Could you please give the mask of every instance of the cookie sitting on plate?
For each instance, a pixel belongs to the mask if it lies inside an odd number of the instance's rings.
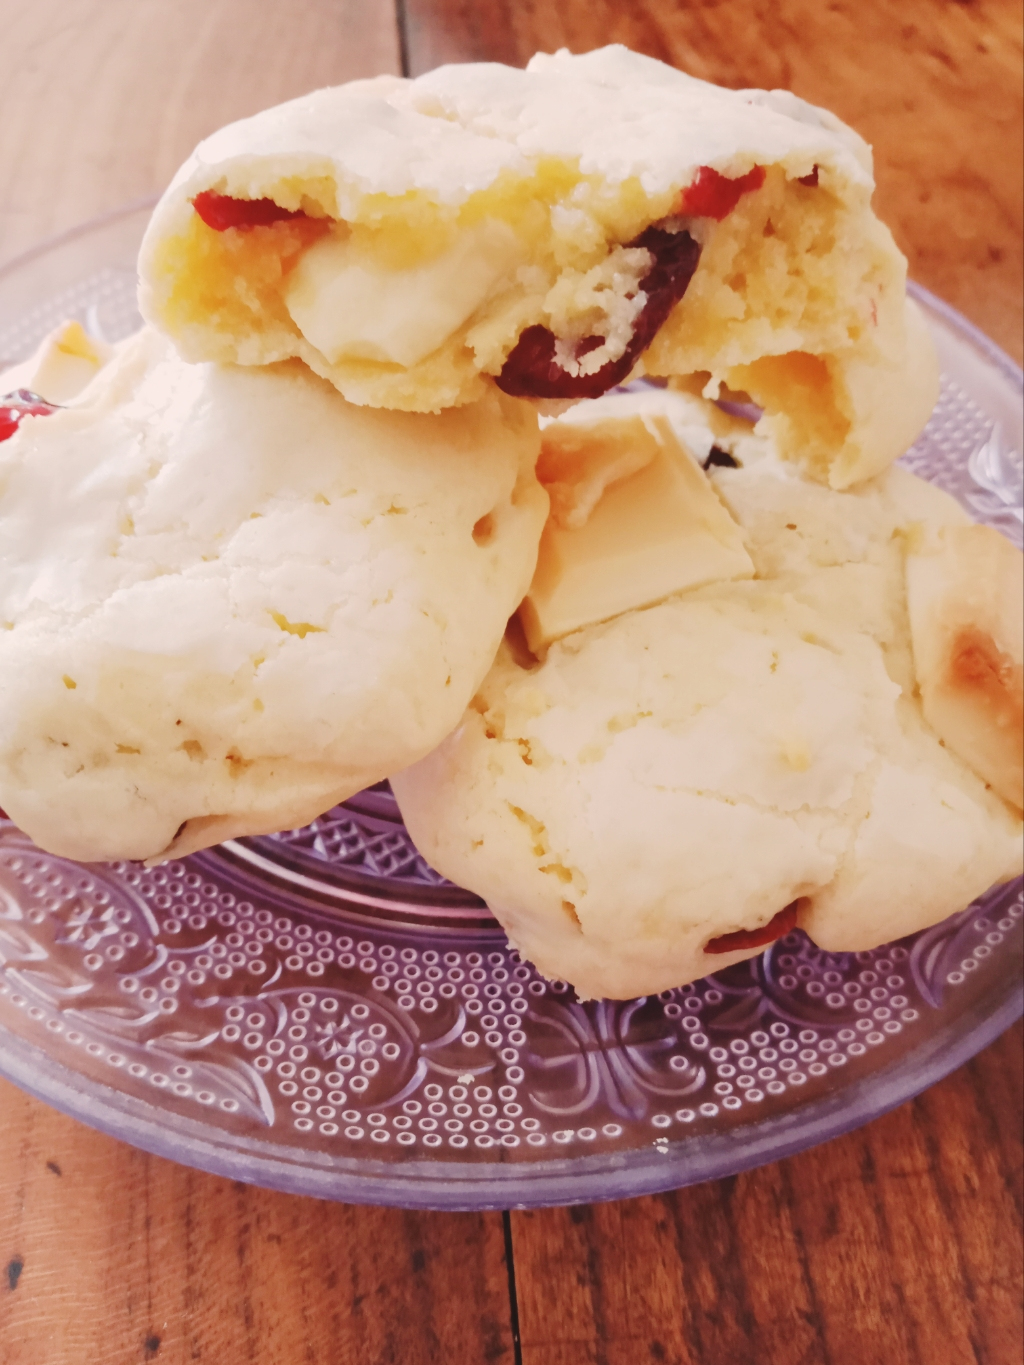
[[[517,947],[547,975],[570,981],[583,996],[629,997],[666,990],[753,954],[797,924],[826,950],[864,950],[935,923],[1021,868],[1021,556],[993,530],[974,526],[950,497],[897,467],[851,492],[837,493],[798,476],[747,438],[745,466],[700,468],[677,436],[692,409],[673,408],[673,395],[651,395],[624,418],[574,409],[574,421],[548,427],[540,467],[552,479],[553,511],[522,621],[536,654],[512,633],[454,734],[424,761],[391,779],[403,816],[420,851],[441,873],[485,898]],[[606,551],[617,573],[576,574]],[[631,603],[604,588],[628,578],[636,593]],[[678,498],[675,539],[668,534],[672,497]]]
[[[297,355],[355,403],[426,412],[478,399],[491,387],[546,404],[592,398],[639,373],[690,379],[712,395],[724,384],[755,397],[779,451],[818,478],[842,488],[879,471],[913,442],[939,392],[935,355],[922,319],[905,298],[905,260],[871,209],[873,178],[869,146],[838,119],[784,91],[724,90],[618,46],[584,54],[535,55],[525,71],[495,64],[448,65],[411,81],[387,76],[318,91],[219,130],[182,166],[154,213],[140,253],[141,310],[190,359],[261,365]]]
[[[480,402],[432,417],[357,408],[297,361],[258,369],[182,362],[165,339],[148,328],[126,343],[70,407],[49,414],[32,403],[0,451],[0,805],[43,849],[76,859],[166,859],[230,837],[301,826],[334,804],[428,752],[452,729],[494,658],[506,621],[530,582],[549,499],[533,474],[540,439],[534,409],[495,390]]]

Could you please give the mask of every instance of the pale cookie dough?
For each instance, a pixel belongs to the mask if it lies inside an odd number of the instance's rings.
[[[506,621],[530,580],[548,500],[533,474],[540,441],[533,409],[501,394],[433,418],[355,408],[297,361],[261,370],[183,363],[160,335],[146,330],[123,348],[75,408],[25,420],[0,453],[0,805],[42,848],[77,859],[167,858],[234,836],[300,826],[338,801],[426,753],[452,729],[494,657]]]
[[[67,320],[47,334],[31,357],[0,373],[0,398],[19,389],[28,390],[52,404],[65,405],[76,399],[114,355],[115,347],[88,334],[77,320]]]
[[[140,256],[142,314],[173,338],[184,357],[256,365],[298,355],[355,403],[430,412],[481,397],[492,380],[511,393],[549,403],[595,396],[633,372],[689,378],[713,395],[723,383],[754,397],[781,452],[819,480],[843,488],[880,471],[912,442],[937,399],[937,364],[923,321],[905,301],[905,260],[871,209],[871,149],[836,117],[787,93],[720,89],[618,46],[580,55],[537,55],[524,71],[490,63],[443,67],[411,81],[387,76],[316,92],[222,129],[200,145],[176,176],[154,213]]]
[[[570,981],[582,996],[632,997],[677,986],[761,951],[757,945],[708,954],[708,941],[739,931],[757,931],[795,901],[797,921],[821,947],[834,951],[867,949],[937,922],[1022,866],[1021,818],[927,725],[917,691],[905,586],[905,550],[922,536],[964,526],[968,519],[952,499],[897,467],[853,493],[838,494],[800,479],[767,456],[746,468],[709,471],[724,501],[743,528],[758,580],[705,586],[557,641],[540,665],[507,642],[457,730],[430,757],[391,780],[412,837],[432,866],[485,898],[517,946],[545,975]]]

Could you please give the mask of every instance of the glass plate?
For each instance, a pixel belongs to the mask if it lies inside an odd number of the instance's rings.
[[[842,1133],[900,1103],[963,1063],[1021,1013],[1022,897],[1020,881],[996,889],[939,926],[869,953],[828,955],[797,931],[772,945],[763,956],[683,988],[628,1002],[579,1002],[565,983],[545,981],[512,950],[482,902],[434,874],[412,847],[386,785],[381,783],[299,831],[233,842],[150,871],[136,864],[80,865],[41,853],[9,823],[0,823],[0,1072],[21,1087],[91,1125],[155,1153],[234,1178],[324,1198],[449,1209],[515,1207],[631,1196],[730,1174]],[[1021,373],[1006,356],[947,306],[917,288],[946,371],[941,399],[927,430],[904,461],[1021,543]],[[0,357],[19,360],[57,321],[77,315],[94,331],[116,340],[135,328],[134,255],[150,207],[147,202],[86,225],[0,269]]]

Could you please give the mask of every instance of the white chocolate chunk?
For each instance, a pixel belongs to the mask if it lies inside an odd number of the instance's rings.
[[[609,486],[639,472],[656,457],[660,443],[658,430],[651,419],[640,418],[614,418],[586,424],[563,421],[549,425],[542,442],[542,450],[537,469],[538,477],[547,489],[551,504],[551,519],[564,530],[577,530],[584,526]]]
[[[283,298],[290,315],[306,339],[334,365],[343,359],[362,359],[411,366],[426,358],[463,324],[491,294],[497,283],[521,260],[521,247],[511,227],[491,219],[463,231],[448,249],[426,263],[399,270],[387,267],[359,241],[332,234],[304,252],[290,278]]]
[[[635,608],[649,606],[677,592],[716,581],[752,578],[754,569],[739,528],[717,496],[700,467],[680,443],[665,418],[632,416],[593,424],[590,450],[581,440],[589,430],[579,424],[555,423],[546,429],[538,476],[549,485],[555,511],[544,529],[535,576],[519,613],[529,648],[536,653],[567,634]]]
[[[937,537],[912,548],[907,558],[908,604],[914,657],[924,716],[942,740],[1005,800],[1020,809],[1024,806],[1024,570],[1021,553],[991,527],[945,527]]]
[[[70,320],[61,324],[46,336],[29,359],[0,374],[0,394],[6,394],[20,388],[28,389],[52,404],[66,405],[79,395],[114,354],[114,348],[86,333],[79,322]]]

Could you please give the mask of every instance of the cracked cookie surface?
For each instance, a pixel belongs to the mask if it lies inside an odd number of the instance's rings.
[[[296,361],[260,370],[182,362],[162,336],[146,330],[125,345],[74,406],[44,417],[27,417],[0,452],[0,804],[42,848],[80,860],[175,856],[234,836],[295,827],[430,750],[453,728],[492,660],[507,618],[529,584],[548,500],[532,473],[540,442],[532,408],[502,395],[435,417],[357,409]]]
[[[757,952],[756,933],[796,901],[798,923],[823,947],[837,951],[869,948],[936,922],[1021,866],[1021,819],[928,727],[917,690],[906,600],[905,555],[923,529],[963,525],[968,518],[950,498],[897,468],[853,493],[837,494],[801,479],[768,457],[743,468],[713,468],[709,475],[742,529],[758,578],[703,587],[564,638],[539,662],[507,642],[455,734],[422,762],[392,781],[412,838],[434,867],[486,898],[516,944],[545,974],[570,981],[582,995],[628,998],[678,985]],[[741,931],[756,937],[725,953],[717,941]]]

